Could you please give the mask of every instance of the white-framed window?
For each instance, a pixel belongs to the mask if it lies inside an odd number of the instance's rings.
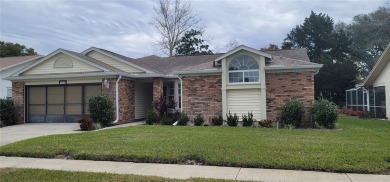
[[[6,94],[6,99],[11,99],[12,97],[12,87],[7,87],[7,91],[6,93],[7,95]]]
[[[229,83],[259,83],[260,79],[259,72],[259,65],[257,61],[252,57],[247,55],[239,55],[232,59],[232,60],[229,65],[228,73],[229,75]]]

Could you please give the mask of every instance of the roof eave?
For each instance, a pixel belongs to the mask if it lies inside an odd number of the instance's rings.
[[[262,52],[258,50],[254,49],[244,45],[241,45],[231,50],[219,57],[214,60],[217,61],[218,61],[223,59],[241,50],[245,50],[249,52],[255,53],[256,54],[261,55],[268,58],[271,58],[271,55],[267,53]]]
[[[215,70],[205,70],[189,71],[184,71],[174,72],[174,74],[180,75],[195,74],[207,74],[218,73],[222,73],[222,70],[221,69],[217,69]]]
[[[361,85],[366,87],[373,84],[376,78],[379,74],[375,74],[376,70],[384,67],[378,66],[381,64],[385,64],[385,57],[389,57],[388,61],[390,58],[390,42],[388,45],[377,62],[374,66],[372,70],[371,71],[368,76]]]
[[[319,64],[315,65],[308,65],[292,66],[287,66],[273,67],[267,66],[265,67],[265,71],[280,70],[293,70],[310,69],[319,69],[323,67],[323,64]]]

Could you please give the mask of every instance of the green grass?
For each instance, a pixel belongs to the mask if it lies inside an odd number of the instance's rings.
[[[193,178],[186,180],[171,179],[167,178],[148,176],[133,175],[129,175],[106,173],[84,172],[75,172],[54,170],[34,169],[27,169],[5,168],[0,168],[0,181],[6,182],[7,181],[13,181],[17,182],[28,181],[48,181],[53,182],[84,181],[102,181],[106,182],[113,181],[156,181],[160,182],[167,181],[173,181],[180,182],[184,181],[195,182],[203,182],[207,181],[216,182],[222,181],[225,182],[234,181],[232,180],[221,180],[213,179]]]
[[[353,117],[340,116],[337,130],[297,129],[290,130],[286,129],[253,128],[233,127],[206,127],[138,126],[74,134],[46,136],[27,140],[0,147],[0,155],[12,156],[41,157],[53,158],[59,155],[69,156],[74,159],[106,160],[144,162],[173,163],[184,163],[188,160],[196,160],[206,165],[252,167],[311,170],[339,172],[374,173],[388,173],[390,168],[390,121],[374,120],[364,120]]]

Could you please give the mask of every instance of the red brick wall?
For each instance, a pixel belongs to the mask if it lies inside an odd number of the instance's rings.
[[[284,102],[290,99],[297,99],[303,102],[304,106],[306,110],[306,122],[310,119],[308,112],[314,100],[314,72],[284,72],[282,73],[266,73],[266,86],[267,114],[267,118],[272,120],[276,120],[280,113],[280,109],[284,104]]]
[[[119,83],[119,89],[118,87],[119,93],[119,112],[120,114],[118,123],[122,123],[133,122],[135,118],[135,114],[134,95],[134,81],[128,80],[121,80]]]
[[[25,123],[24,110],[24,103],[25,99],[24,97],[25,87],[25,83],[23,82],[12,82],[12,95],[13,103],[15,108],[15,112],[17,121],[15,122],[20,123]]]
[[[188,76],[182,78],[183,84],[183,91],[182,89],[183,94],[182,99],[183,97],[183,111],[189,115],[190,119],[195,118],[196,115],[201,114],[204,118],[206,122],[210,120],[214,116],[222,114],[222,93],[221,89],[222,85],[222,79],[221,75],[208,75],[206,76]]]
[[[119,118],[118,123],[120,124],[134,121],[135,117],[134,93],[134,81],[122,79],[119,82],[118,88],[119,94]],[[116,98],[116,82],[117,78],[111,78],[106,80],[109,82],[109,88],[104,87],[104,78],[102,81],[102,93],[106,94],[109,98],[114,104],[114,109],[115,107],[116,101],[115,96]]]
[[[157,101],[163,94],[163,79],[161,78],[154,78],[153,81],[153,102]]]

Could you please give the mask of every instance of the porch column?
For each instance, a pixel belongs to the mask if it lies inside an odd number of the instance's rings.
[[[163,94],[163,78],[154,78],[153,81],[153,102],[157,101]]]
[[[24,99],[25,93],[25,83],[23,82],[12,82],[12,98],[15,110],[16,119],[17,119],[16,123],[25,123],[25,108],[24,104],[25,98]]]

